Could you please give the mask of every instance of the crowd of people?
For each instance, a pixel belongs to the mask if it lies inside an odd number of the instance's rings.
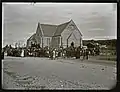
[[[37,44],[31,44],[31,45],[30,47],[26,47],[22,48],[24,47],[15,48],[11,47],[11,44],[10,46],[6,46],[6,48],[4,48],[4,51],[7,51],[7,56],[23,57],[30,57],[28,56],[33,57],[47,57],[53,60],[58,59],[60,57],[64,58],[68,58],[75,57],[76,59],[80,59],[82,56],[82,59],[89,59],[89,55],[96,55],[99,53],[95,52],[94,48],[93,50],[92,50],[88,48],[84,49],[86,48],[81,48],[80,46],[78,47],[74,47],[74,45],[72,45],[66,48],[61,47],[57,49],[55,48],[50,48],[47,46],[43,48],[42,48]]]

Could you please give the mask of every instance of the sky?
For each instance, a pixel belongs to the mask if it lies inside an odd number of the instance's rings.
[[[2,3],[2,23],[3,27],[2,31],[3,39],[3,45],[4,47],[7,43],[8,44],[14,45],[16,42],[20,42],[22,46],[22,44],[26,43],[27,40],[34,32],[35,34],[37,27],[39,21],[42,24],[51,24],[56,25],[70,21],[72,19],[75,23],[80,31],[83,35],[83,39],[86,40],[97,39],[95,40],[104,39],[117,39],[117,10],[116,3],[34,3],[36,4],[28,3]]]

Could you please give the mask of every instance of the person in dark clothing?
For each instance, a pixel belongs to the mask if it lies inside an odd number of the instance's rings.
[[[86,58],[88,61],[89,53],[89,49],[86,49]]]
[[[24,53],[24,57],[28,56],[27,55],[27,49],[23,50],[26,51]]]
[[[78,47],[75,52],[76,54],[76,59],[80,58],[80,51]]]
[[[86,54],[86,50],[84,48],[82,51],[83,57],[83,61],[85,58]]]
[[[50,50],[50,55],[49,53],[50,57],[49,55],[50,59],[54,60],[53,59],[53,50]]]

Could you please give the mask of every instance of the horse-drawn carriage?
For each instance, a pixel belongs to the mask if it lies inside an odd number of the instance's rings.
[[[11,56],[20,57],[21,55],[21,51],[22,53],[21,49],[14,48],[10,48],[12,49],[7,50],[7,56]]]
[[[11,46],[6,45],[3,49],[3,52],[8,54],[6,55],[9,56],[14,56],[19,57],[21,54],[21,48],[17,49],[19,48],[14,48],[10,45]]]
[[[38,44],[33,44],[35,45],[31,45],[31,46],[26,48],[26,52],[27,52],[26,56],[40,57],[49,57],[49,52],[48,47],[41,48]]]

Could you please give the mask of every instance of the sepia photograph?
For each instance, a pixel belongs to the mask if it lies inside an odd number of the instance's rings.
[[[108,90],[112,89],[116,87],[117,79],[117,56],[116,51],[117,29],[117,3],[27,3],[3,2],[2,5],[2,49],[1,53],[2,61],[2,89],[13,90],[30,90],[57,89],[55,90],[62,89],[69,89],[69,90],[73,89],[86,90]]]

